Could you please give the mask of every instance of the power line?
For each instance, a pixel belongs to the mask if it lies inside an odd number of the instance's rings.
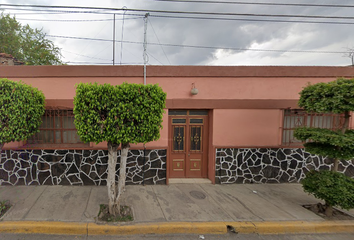
[[[151,14],[150,17],[161,18],[167,18],[184,19],[205,20],[217,20],[236,21],[257,22],[263,22],[284,23],[297,23],[318,24],[326,24],[347,25],[353,25],[354,23],[354,22],[347,22],[339,21],[341,22],[335,21],[336,22],[330,21],[318,21],[296,20],[290,20],[268,19],[260,19],[238,18],[229,18],[207,17],[201,17],[181,16],[159,15],[155,15]],[[135,18],[128,18],[131,19],[138,19],[143,18],[144,15],[140,14],[127,14],[125,15],[134,16],[139,16]],[[63,20],[42,20],[36,19],[36,21],[65,21]],[[22,18],[18,20],[35,20],[33,19],[22,19]],[[107,19],[108,22],[111,19]],[[86,20],[89,21],[91,20]]]
[[[148,55],[152,57],[153,58],[162,65],[165,65],[163,63],[156,58],[149,52],[147,50]]]
[[[76,55],[88,58],[95,59],[99,60],[110,61],[109,59],[105,59],[93,57],[81,54],[76,53],[69,51],[65,50],[61,50],[61,51]]]
[[[294,53],[308,53],[329,54],[343,54],[348,52],[340,51],[326,51],[304,50],[295,50],[273,49],[266,49],[244,48],[227,47],[213,46],[187,45],[177,44],[155,43],[147,43],[150,45],[159,45],[171,47],[184,47],[189,48],[210,49],[221,49],[237,51],[256,51],[265,52]],[[80,40],[101,41],[111,42],[113,41],[109,39],[89,38],[77,37],[69,36],[47,35],[45,36],[49,37],[60,38],[75,39]],[[130,41],[122,41],[125,43],[137,44],[141,44],[144,42]],[[120,40],[116,40],[116,42],[121,42]]]
[[[65,8],[72,9],[89,9],[102,10],[121,11],[144,12],[154,13],[175,14],[201,15],[206,15],[211,16],[209,15],[226,16],[233,16],[256,17],[267,17],[288,18],[305,18],[328,19],[354,19],[354,17],[346,16],[332,16],[310,15],[302,15],[280,14],[264,14],[242,13],[221,13],[209,12],[187,11],[179,11],[159,10],[137,9],[110,8],[87,7],[69,6],[55,6],[33,5],[26,5],[4,4],[0,4],[0,8],[2,5],[7,6],[19,6],[23,7],[42,8],[67,9]],[[85,11],[80,11],[80,13],[97,13],[97,11],[94,12],[90,11],[89,12]],[[39,9],[29,9],[32,11]]]
[[[331,21],[318,21],[298,20],[291,20],[271,19],[259,19],[239,18],[228,18],[222,17],[224,18],[218,17],[205,17],[185,16],[179,16],[161,15],[157,15],[151,14],[150,17],[161,18],[167,18],[184,19],[205,20],[214,20],[231,21],[235,21],[256,22],[263,22],[284,23],[296,23],[317,24],[326,24],[347,25],[353,25],[354,23],[354,22],[350,22],[336,21],[335,22]],[[134,16],[138,16],[136,19],[139,19],[144,17],[144,15],[140,14],[127,14],[125,15]],[[129,18],[131,19],[135,19],[136,18]]]
[[[35,21],[44,21],[61,22],[86,22],[103,21],[112,21],[112,19],[89,19],[85,20],[73,19],[35,19],[19,18],[15,18],[18,20]],[[132,18],[126,18],[125,20],[141,19],[140,18],[142,17],[136,17]],[[124,19],[116,19],[116,21],[120,21]]]
[[[353,25],[354,23],[354,22],[343,22],[323,21],[317,21],[297,20],[288,20],[262,19],[258,19],[238,18],[226,18],[200,17],[180,16],[173,16],[159,15],[155,15],[151,14],[150,16],[152,17],[165,18],[188,19],[203,20],[219,20],[236,21],[240,21],[259,22],[263,22],[284,23],[298,23],[319,24],[324,24]]]
[[[158,37],[155,30],[154,29],[152,24],[150,20],[149,21],[150,25],[158,41],[158,43],[159,43],[162,50],[166,58],[170,65],[171,65],[171,64],[165,52],[163,47],[162,46]]]
[[[173,2],[194,3],[201,3],[206,4],[204,3],[218,4],[222,4],[243,5],[256,5],[277,6],[287,6],[306,7],[320,7],[341,8],[353,8],[354,6],[354,5],[350,5],[332,4],[318,4],[288,3],[277,3],[257,2],[240,2],[220,1],[199,0],[152,0],[154,1],[169,2]]]
[[[109,62],[93,62],[77,61],[69,61],[65,63],[68,64],[74,64],[72,63],[77,64],[75,63],[80,64],[90,64],[105,65],[110,65],[113,63]],[[134,62],[128,63],[128,62],[126,63],[122,63],[122,65],[141,65],[144,63],[140,62]]]
[[[123,53],[123,44],[124,30],[124,26],[125,20],[124,22],[125,16],[126,11],[124,11],[123,15],[123,19],[121,33],[121,39],[120,54],[120,64],[122,63]],[[126,6],[124,6],[123,9],[126,9]]]

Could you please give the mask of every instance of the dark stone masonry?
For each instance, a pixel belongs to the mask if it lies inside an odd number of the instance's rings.
[[[108,151],[104,150],[7,150],[1,152],[0,169],[0,185],[106,185],[108,158]],[[166,150],[146,150],[145,161],[144,160],[144,150],[129,150],[127,162],[127,173],[126,184],[166,184]],[[116,168],[117,172],[116,175],[118,181],[119,169],[119,162]],[[120,151],[118,151],[118,163],[120,160]]]
[[[242,149],[226,148],[216,149],[216,183],[273,183],[300,182],[300,180],[304,178],[306,173],[311,170],[331,170],[332,159],[325,158],[305,152],[303,149],[297,148],[292,149],[288,148],[246,148]],[[354,160],[349,161],[340,161],[339,167],[339,171],[351,177],[354,177]]]

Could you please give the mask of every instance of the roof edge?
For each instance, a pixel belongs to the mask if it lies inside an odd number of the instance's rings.
[[[147,76],[150,77],[348,77],[350,78],[354,77],[354,66],[159,66],[149,65],[147,68]],[[137,65],[100,66],[94,65],[57,65],[55,66],[1,66],[0,71],[0,77],[24,78],[43,77],[143,77],[143,65]]]

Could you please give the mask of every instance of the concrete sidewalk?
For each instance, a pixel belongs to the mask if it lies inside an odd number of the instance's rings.
[[[126,191],[123,196],[123,204],[131,206],[134,214],[134,222],[118,224],[128,227],[137,226],[141,229],[144,225],[153,230],[153,223],[158,227],[169,225],[174,226],[184,225],[182,223],[209,223],[214,226],[216,222],[226,225],[237,222],[247,225],[248,223],[256,227],[255,223],[266,225],[270,223],[277,225],[285,225],[289,223],[297,224],[303,222],[328,225],[328,222],[302,207],[303,204],[310,204],[319,202],[315,198],[303,192],[301,184],[237,184],[223,185],[201,184],[172,184],[170,185],[126,186]],[[9,200],[14,206],[6,213],[0,226],[1,232],[1,224],[19,224],[35,222],[48,222],[53,226],[54,222],[85,223],[94,223],[99,211],[99,204],[108,203],[107,187],[102,186],[0,186],[0,200]],[[343,223],[351,225],[354,231],[354,221],[340,221]],[[354,215],[353,209],[349,214]]]

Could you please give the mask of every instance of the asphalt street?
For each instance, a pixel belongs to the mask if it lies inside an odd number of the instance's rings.
[[[33,234],[4,234],[0,233],[0,239],[9,240],[76,240],[354,240],[354,234],[306,234],[268,235],[248,234],[244,235],[231,233],[219,235],[205,235],[185,234],[163,235],[143,235],[121,236],[107,236],[102,235],[94,236],[72,235],[55,235]]]

